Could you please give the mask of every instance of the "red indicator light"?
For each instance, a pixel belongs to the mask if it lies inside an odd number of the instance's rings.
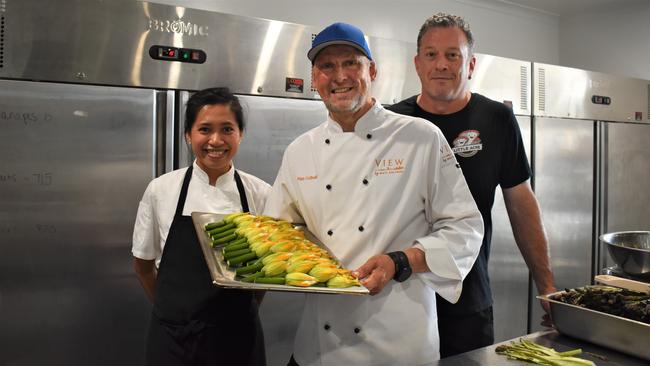
[[[169,56],[173,57],[174,55],[174,51],[172,50],[169,51]]]

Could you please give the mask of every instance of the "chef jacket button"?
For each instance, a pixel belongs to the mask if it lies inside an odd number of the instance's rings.
[[[367,139],[371,139],[372,137],[372,135],[370,134],[368,134],[366,135]]]
[[[364,185],[368,185],[368,183],[369,183],[367,179],[364,178],[362,182]]]
[[[361,233],[362,232],[364,231],[364,227],[363,226],[359,226],[358,229]]]
[[[332,230],[328,230],[327,233],[330,237],[331,236],[333,235],[333,231]]]
[[[331,328],[329,324],[326,323],[324,326],[324,329],[327,331],[331,329],[329,328]]]
[[[328,144],[330,144],[330,140],[329,139],[325,139],[325,143]]]
[[[357,334],[361,332],[361,328],[357,327],[354,328],[354,333]]]
[[[329,184],[328,184],[324,187],[328,190],[331,190],[332,186]]]

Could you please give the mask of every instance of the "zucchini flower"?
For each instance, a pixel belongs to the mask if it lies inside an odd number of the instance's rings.
[[[252,221],[256,218],[252,215],[248,214],[244,214],[236,217],[231,220],[238,226],[245,221]]]
[[[293,272],[295,273],[290,273],[286,275],[285,280],[286,285],[303,287],[307,287],[315,284],[318,282],[317,279],[307,274],[298,272]]]
[[[289,258],[290,258],[292,254],[288,252],[277,252],[279,253],[274,253],[267,256],[262,259],[262,264],[266,265],[272,262],[279,261],[285,261]]]
[[[338,274],[337,268],[334,266],[326,264],[318,264],[312,268],[308,273],[319,281],[317,282],[325,282],[329,280]]]
[[[344,275],[336,275],[327,281],[327,287],[332,288],[345,288],[355,286],[360,286],[359,280],[352,276]]]
[[[273,245],[270,249],[270,251],[274,253],[283,252],[290,252],[294,250],[295,250],[296,244],[290,241],[283,241]]]
[[[274,244],[273,242],[269,241],[263,241],[258,244],[254,246],[251,243],[251,250],[255,252],[256,256],[259,258],[265,255],[270,249]]]
[[[280,261],[278,260],[265,265],[262,269],[263,274],[264,273],[265,277],[274,277],[286,272],[287,266],[287,265],[286,261]]]
[[[223,220],[224,222],[228,223],[232,223],[234,218],[244,215],[246,215],[246,213],[240,212],[236,213],[234,213],[226,215]]]
[[[306,260],[310,260],[311,261],[315,260],[319,257],[309,252],[304,252],[300,251],[302,252],[293,252],[293,254],[288,260],[289,265],[290,265],[297,262],[301,262]]]
[[[301,261],[295,261],[291,263],[287,261],[288,265],[286,271],[288,273],[295,273],[297,272],[302,273],[306,273],[310,271],[316,264],[316,262],[308,260],[303,260]]]

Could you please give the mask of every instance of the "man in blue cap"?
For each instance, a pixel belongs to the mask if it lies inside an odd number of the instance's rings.
[[[356,268],[354,273],[373,296],[333,296],[313,294],[307,296],[304,313],[297,333],[291,365],[422,365],[431,363],[439,357],[435,293],[454,303],[460,295],[463,281],[477,257],[483,232],[481,217],[451,150],[439,129],[425,120],[401,115],[386,110],[370,94],[370,85],[377,75],[377,67],[362,31],[350,24],[334,23],[315,36],[308,56],[312,63],[312,80],[329,112],[326,122],[297,138],[286,149],[281,167],[265,207],[265,214],[306,225],[347,268]]]

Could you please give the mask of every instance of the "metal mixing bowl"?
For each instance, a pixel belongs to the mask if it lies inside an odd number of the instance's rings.
[[[623,271],[631,275],[638,276],[650,276],[650,231],[625,231],[621,232],[606,233],[600,236],[600,240],[606,243],[610,256]]]

